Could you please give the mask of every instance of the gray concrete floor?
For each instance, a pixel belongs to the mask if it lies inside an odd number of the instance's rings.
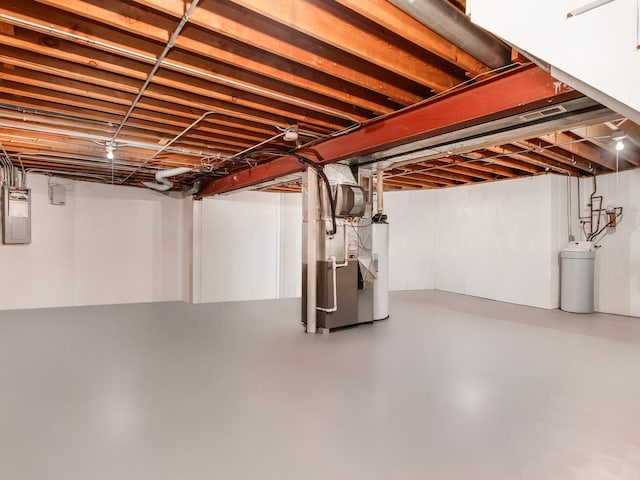
[[[392,293],[390,320],[326,335],[304,335],[298,318],[299,300],[191,306],[177,303],[0,312],[0,478],[13,480],[54,480],[347,479],[351,480],[474,479],[640,479],[640,319],[597,314],[585,316],[529,308],[439,292]]]

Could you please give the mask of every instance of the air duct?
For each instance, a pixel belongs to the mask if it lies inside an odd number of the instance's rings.
[[[149,182],[142,182],[147,187],[159,191],[166,191],[172,188],[173,183],[166,178],[183,174],[192,170],[187,167],[178,167],[176,168],[158,171],[155,176],[157,183]]]
[[[473,25],[468,17],[457,9],[446,0],[390,0],[390,2],[426,26],[492,69],[503,67],[511,62],[511,52],[509,48],[477,26]]]

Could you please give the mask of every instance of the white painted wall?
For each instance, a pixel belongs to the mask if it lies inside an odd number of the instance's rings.
[[[640,59],[638,23],[640,4],[635,0],[616,0],[581,15],[567,19],[567,13],[592,2],[588,0],[520,0],[516,2],[509,0],[467,0],[467,11],[472,21],[519,48],[539,58],[552,66],[551,74],[571,84],[571,78],[564,78],[562,71],[579,80],[573,86],[622,114],[635,118],[636,122],[640,121],[640,90],[637,86],[640,75]],[[580,82],[593,87],[595,91],[584,91]],[[604,96],[598,95],[597,91],[604,92]]]
[[[385,195],[385,210],[390,220],[390,289],[397,290],[431,288],[543,308],[556,308],[558,304],[558,251],[567,241],[566,202],[566,178],[547,175],[522,179],[432,191],[418,192],[391,192]]]
[[[534,177],[432,191],[389,192],[385,196],[385,212],[390,216],[390,290],[437,289],[543,308],[557,308],[559,304],[559,269],[558,254],[568,241],[567,194],[567,178],[559,175],[544,175]],[[301,195],[247,192],[239,194],[207,199],[202,202],[202,301],[221,301],[300,296]],[[599,189],[611,202],[624,204],[625,218],[614,234],[606,236],[597,255],[596,310],[606,312],[640,316],[640,188],[640,171],[633,171],[599,177]],[[573,232],[577,236],[577,188],[573,179],[571,193]],[[590,181],[582,181],[583,196],[587,195]],[[250,282],[242,282],[243,277],[252,277]],[[226,222],[229,228],[220,228]]]
[[[614,174],[605,175],[597,177],[598,194],[604,195],[604,205],[624,206],[624,216],[622,222],[599,242],[603,246],[596,252],[596,272],[595,309],[598,311],[625,315],[640,316],[640,170],[633,170]],[[590,180],[582,180],[581,191],[583,198],[581,205],[583,213],[586,213],[586,197],[591,194],[592,184]]]
[[[242,192],[237,194],[205,198],[199,208],[200,224],[193,230],[200,234],[200,273],[194,281],[199,283],[197,301],[212,302],[281,298],[300,295],[301,283],[301,206],[300,195],[257,192]]]
[[[429,289],[435,288],[435,242],[437,228],[435,214],[436,191],[408,191],[406,192],[389,192],[384,194],[384,209],[388,216],[390,225],[389,230],[389,290],[406,290]]]
[[[437,191],[437,214],[438,234],[436,244],[436,288],[508,302],[545,308],[556,308],[558,304],[557,283],[558,268],[557,229],[558,207],[552,204],[552,200],[559,187],[556,176],[547,175],[541,176]]]
[[[302,281],[302,202],[301,194],[288,193],[286,194],[280,194],[280,248],[279,250],[280,260],[278,295],[279,298],[301,297]]]
[[[205,199],[201,202],[173,199],[151,191],[82,182],[67,182],[74,188],[68,194],[66,207],[48,205],[46,177],[31,175],[28,182],[33,192],[32,214],[33,242],[30,246],[0,246],[0,309],[179,300],[208,302],[293,297],[301,295],[301,195],[249,192]],[[566,178],[555,175],[542,176],[433,191],[390,192],[385,195],[385,209],[390,221],[390,286],[391,290],[437,289],[545,308],[557,308],[559,296],[558,253],[567,241],[566,200]],[[614,233],[603,238],[596,262],[596,310],[605,312],[640,316],[640,188],[640,170],[599,177],[599,189],[608,204],[623,204],[626,217]],[[583,197],[589,194],[590,183],[583,181]],[[576,211],[576,192],[574,180],[572,202]]]
[[[32,245],[0,245],[0,263],[4,274],[0,278],[0,309],[119,303],[182,300],[185,292],[184,252],[183,227],[184,214],[182,202],[147,190],[64,180],[69,186],[66,206],[51,206],[48,201],[47,176],[29,175],[27,184],[32,190]]]
[[[391,290],[438,289],[544,308],[558,307],[558,252],[567,240],[565,200],[566,181],[563,177],[548,175],[537,177],[432,191],[389,192],[385,196],[385,210],[390,220],[390,286]],[[301,195],[244,192],[233,195],[209,198],[202,201],[200,228],[201,258],[194,260],[195,269],[199,268],[200,301],[211,302],[300,296],[301,266]]]

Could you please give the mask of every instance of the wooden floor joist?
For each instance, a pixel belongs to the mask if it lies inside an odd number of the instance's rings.
[[[581,95],[531,65],[513,68],[529,61],[518,51],[495,72],[463,48],[464,30],[447,39],[436,33],[437,26],[422,24],[387,0],[356,1],[352,0],[200,0],[189,15],[191,3],[180,0],[4,0],[0,6],[0,137],[12,161],[27,153],[33,157],[55,154],[96,162],[95,168],[101,170],[108,138],[116,132],[114,176],[129,176],[128,165],[142,165],[168,142],[172,146],[129,178],[125,185],[135,186],[158,170],[188,163],[195,171],[175,179],[175,190],[190,188],[197,177],[204,186],[198,197],[255,185],[302,168],[298,160],[262,155],[248,163],[236,160],[237,153],[253,148],[299,152],[322,164],[370,154],[421,140],[428,140],[500,119],[515,118],[504,130],[517,126],[517,115],[560,104]],[[640,166],[640,127],[613,114],[583,123],[537,131],[526,138],[519,134],[490,144],[404,161],[411,179],[390,178],[389,189],[435,188],[567,170],[585,176]],[[57,171],[72,173],[95,170],[91,166],[59,161]],[[615,154],[611,134],[624,134],[626,149]],[[286,129],[298,129],[298,140],[283,143],[278,137]],[[450,5],[464,13],[466,0],[450,0]],[[487,35],[471,23],[463,27],[475,35]]]

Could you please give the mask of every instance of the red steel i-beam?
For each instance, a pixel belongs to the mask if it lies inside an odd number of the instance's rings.
[[[520,67],[482,82],[472,85],[367,123],[357,130],[344,135],[325,140],[298,152],[322,164],[330,163],[351,157],[364,155],[396,146],[477,125],[559,103],[584,96],[572,88],[558,81],[537,66],[529,65]],[[282,156],[214,180],[204,186],[196,197],[197,199],[252,186],[303,170],[304,166],[297,160],[288,156]]]

